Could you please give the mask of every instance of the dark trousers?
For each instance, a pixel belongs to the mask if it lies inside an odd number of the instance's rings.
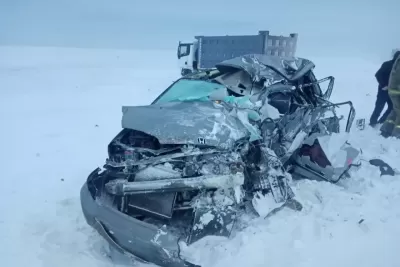
[[[387,118],[393,109],[393,105],[387,90],[383,90],[379,89],[378,92],[374,110],[371,116],[370,120],[370,124],[374,125],[375,124],[379,123],[383,123]],[[379,118],[385,106],[386,103],[388,105],[387,109],[383,115]]]

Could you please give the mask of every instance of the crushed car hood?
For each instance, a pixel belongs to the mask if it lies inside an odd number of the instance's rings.
[[[290,81],[294,81],[302,77],[307,72],[315,67],[314,63],[311,61],[303,58],[293,57],[281,57],[259,54],[251,54],[226,60],[216,65],[216,68],[222,73],[231,71],[233,68],[246,71],[253,79],[263,78],[277,80],[279,75]]]
[[[238,118],[230,114],[228,110],[223,105],[210,101],[187,101],[182,102],[172,102],[142,106],[122,106],[123,115],[122,120],[122,127],[139,131],[146,133],[155,137],[163,144],[179,144],[208,145],[228,149],[232,147],[236,140],[248,137],[249,133],[246,128]]]

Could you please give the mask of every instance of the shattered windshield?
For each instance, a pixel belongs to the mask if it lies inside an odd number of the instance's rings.
[[[181,79],[174,84],[163,94],[159,98],[155,103],[162,103],[174,101],[188,101],[193,100],[208,101],[208,96],[213,92],[217,90],[226,87],[220,84],[207,81],[187,79]]]

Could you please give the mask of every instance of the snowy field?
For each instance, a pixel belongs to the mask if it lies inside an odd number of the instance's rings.
[[[81,210],[79,198],[80,187],[91,171],[105,162],[108,142],[120,131],[121,105],[147,104],[179,76],[176,60],[176,51],[139,51],[93,50],[57,48],[0,47],[0,143],[2,168],[0,206],[0,250],[1,266],[30,267],[102,267],[121,266],[112,262],[104,253],[107,247],[105,243],[85,222]],[[355,267],[396,267],[400,266],[398,243],[400,239],[400,181],[398,176],[381,176],[378,169],[365,163],[352,179],[337,185],[320,182],[302,181],[292,184],[298,199],[305,206],[302,212],[284,210],[269,219],[258,219],[250,222],[247,228],[237,233],[228,240],[212,238],[195,246],[187,255],[205,267],[221,266],[316,267]],[[376,85],[374,74],[381,62],[371,62],[366,59],[311,58],[317,63],[316,72],[318,76],[332,75],[337,77],[332,100],[339,101],[353,100],[358,117],[369,117],[375,99]],[[349,137],[352,144],[362,148],[364,159],[380,158],[400,170],[400,141],[380,138],[377,130],[368,128],[360,133],[354,128]]]

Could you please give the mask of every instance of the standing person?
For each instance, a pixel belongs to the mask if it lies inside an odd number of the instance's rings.
[[[387,137],[392,136],[400,139],[400,51],[395,53],[395,61],[392,68],[390,75],[388,86],[388,93],[391,100],[393,104],[393,109],[381,127],[382,136]]]
[[[378,90],[377,97],[374,110],[371,116],[370,121],[370,126],[374,126],[379,123],[380,124],[384,122],[387,118],[393,108],[392,102],[389,96],[387,86],[388,86],[390,73],[396,58],[400,55],[400,51],[397,51],[394,55],[393,59],[385,62],[381,65],[380,69],[376,72],[375,76],[378,83]],[[379,117],[385,106],[386,103],[388,106],[386,111],[380,119]]]

